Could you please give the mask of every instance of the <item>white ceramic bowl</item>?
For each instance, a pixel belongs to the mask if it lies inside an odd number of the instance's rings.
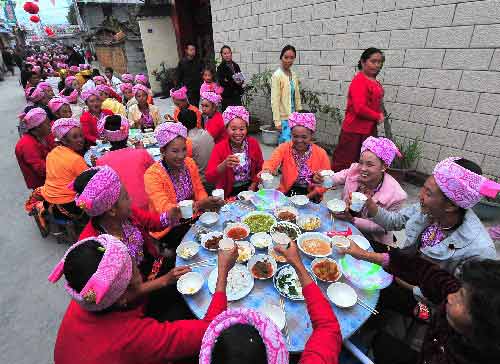
[[[201,246],[206,249],[212,251],[217,251],[218,249],[219,248],[208,249],[205,244],[208,241],[215,237],[220,237],[222,240],[223,236],[223,233],[218,231],[212,231],[210,232],[202,235],[201,238]]]
[[[244,263],[248,261],[251,257],[255,255],[255,247],[247,241],[239,241],[235,244],[239,247],[238,248],[239,255],[237,259],[237,263]]]
[[[200,245],[197,243],[193,241],[185,241],[187,242],[183,242],[177,247],[176,252],[177,256],[181,257],[182,259],[187,260],[191,259],[198,254],[198,253],[200,249]]]
[[[250,230],[249,226],[243,223],[229,223],[224,230],[224,235],[225,237],[229,237],[236,241],[237,240],[243,240],[247,238],[250,234]],[[233,237],[227,235],[229,231],[236,227],[238,227],[243,229],[246,231],[246,235],[240,238],[241,239],[236,239]]]
[[[302,230],[307,231],[314,231],[318,230],[321,226],[321,218],[318,216],[311,214],[302,214],[304,215],[300,215],[297,219],[297,224]],[[311,224],[314,222],[316,226],[305,226],[309,223]]]
[[[341,213],[345,211],[347,206],[346,202],[342,200],[338,199],[333,199],[327,202],[327,208],[333,213]]]
[[[239,193],[238,196],[239,199],[245,201],[250,200],[251,198],[255,193],[252,191],[243,191]]]
[[[312,261],[311,266],[311,270],[316,277],[320,280],[324,282],[330,282],[328,283],[337,282],[342,276],[342,272],[340,268],[340,265],[333,259],[326,257],[324,258],[317,258]],[[325,280],[321,278],[316,274],[314,270],[314,266],[323,261],[329,261],[334,263],[337,265],[338,273],[338,274],[335,280]]]
[[[285,206],[275,209],[274,214],[274,215],[278,220],[282,221],[286,221],[295,222],[295,221],[299,215],[299,213],[297,209],[291,206]],[[288,212],[295,215],[295,218],[291,220],[283,220],[279,218],[279,214],[283,212]]]
[[[215,225],[218,222],[219,218],[219,214],[215,212],[206,212],[202,214],[199,219],[202,224],[206,226],[211,226]]]
[[[336,235],[331,238],[331,240],[332,246],[337,249],[341,249],[339,248],[345,249],[349,248],[350,244],[350,240],[346,237],[340,235]]]
[[[301,234],[298,238],[297,240],[297,244],[300,250],[305,254],[311,257],[320,258],[326,257],[332,254],[332,249],[331,242],[330,238],[326,235],[321,233],[315,232],[308,232],[303,234]],[[315,254],[305,250],[303,245],[305,241],[306,241],[310,239],[317,239],[323,241],[328,244],[330,248],[328,253],[322,254]]]
[[[363,236],[361,235],[352,235],[347,238],[355,242],[360,248],[364,250],[368,250],[371,246],[370,242]]]
[[[177,282],[177,289],[181,294],[188,295],[193,295],[197,293],[202,287],[204,282],[204,277],[200,273],[194,272],[188,272],[179,278]]]
[[[257,254],[250,258],[250,259],[247,264],[248,269],[254,278],[261,280],[265,280],[273,277],[275,274],[277,270],[277,263],[275,259],[271,256],[266,254]],[[266,261],[270,263],[271,263],[273,271],[271,275],[269,277],[265,278],[256,277],[253,273],[252,270],[253,266],[260,261]]]
[[[294,195],[289,198],[292,203],[297,206],[301,207],[307,205],[309,202],[309,198],[305,195]]]
[[[260,233],[253,234],[250,240],[254,247],[258,249],[265,249],[269,247],[272,243],[272,239],[270,235],[268,233],[262,232]]]
[[[285,313],[279,306],[270,304],[265,304],[259,311],[271,319],[281,331],[285,328],[286,322],[286,318]]]
[[[351,307],[355,305],[357,301],[357,294],[353,288],[346,284],[341,282],[337,282],[330,285],[327,290],[327,295],[330,300],[336,305],[343,308],[347,308]]]

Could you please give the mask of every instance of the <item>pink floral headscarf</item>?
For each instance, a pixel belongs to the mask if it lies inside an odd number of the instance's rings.
[[[134,96],[136,95],[138,91],[141,91],[149,95],[149,89],[145,86],[142,84],[135,84],[132,89]]]
[[[69,69],[70,72],[78,73],[80,70],[78,66],[71,66]]]
[[[100,76],[97,76],[93,77],[93,81],[96,82],[98,81],[103,83],[106,84],[106,79],[102,76],[98,75]]]
[[[187,130],[181,123],[177,122],[166,122],[161,124],[156,128],[155,132],[155,136],[157,140],[159,147],[161,148],[165,146],[178,136],[185,138],[187,138]]]
[[[37,73],[39,74],[41,71],[41,67],[36,65],[32,67],[32,72]]]
[[[64,97],[54,97],[49,101],[48,106],[53,113],[55,113],[64,105],[69,105],[69,101]]]
[[[316,119],[314,114],[312,113],[307,113],[293,112],[289,117],[288,122],[290,130],[291,129],[296,126],[302,126],[312,131],[313,132],[315,132],[316,128]]]
[[[37,86],[39,88],[43,90],[44,91],[50,89],[52,89],[52,87],[48,82],[42,81],[44,82],[40,82]]]
[[[80,64],[79,66],[80,70],[89,70],[91,69],[91,65],[89,64]]]
[[[233,119],[238,118],[239,118],[245,121],[248,126],[249,122],[249,114],[245,107],[241,106],[228,106],[224,112],[223,113],[223,117],[224,125],[227,126]]]
[[[220,314],[211,322],[204,335],[199,356],[199,364],[211,364],[212,352],[216,343],[217,339],[223,331],[232,326],[239,324],[246,324],[255,327],[258,331],[266,347],[267,361],[270,364],[288,364],[289,360],[289,354],[282,334],[277,326],[266,316],[254,310],[243,308],[227,310]]]
[[[214,92],[219,95],[220,95],[223,93],[224,89],[223,87],[219,85],[214,82],[210,84],[205,82],[204,81],[200,88],[200,93],[207,92]]]
[[[115,142],[122,141],[128,138],[129,132],[129,121],[124,117],[120,115],[108,115],[98,121],[97,128],[100,137],[109,141]],[[105,128],[105,124],[108,117],[120,117],[121,121],[121,125],[119,130],[112,131]]]
[[[130,83],[121,83],[119,86],[121,92],[123,93],[128,90],[131,91],[133,90],[133,85]]]
[[[207,100],[212,103],[216,105],[218,105],[221,103],[222,99],[222,97],[218,94],[214,92],[208,91],[206,91],[201,93],[201,98]]]
[[[98,93],[97,89],[93,88],[94,89],[89,89],[83,92],[82,91],[81,97],[84,102],[86,102],[90,96],[95,96],[99,98],[100,96],[99,91]]]
[[[452,201],[458,206],[466,209],[471,208],[479,202],[483,196],[491,198],[495,198],[500,191],[500,184],[499,184],[473,172],[455,163],[461,157],[450,157],[438,163],[433,172],[435,180],[442,192]]]
[[[396,156],[401,158],[402,154],[394,143],[389,139],[382,137],[378,138],[370,136],[362,143],[361,152],[362,153],[367,150],[372,152],[379,158],[388,166],[390,166]]]
[[[57,264],[47,279],[52,283],[56,283],[62,276],[64,272],[64,266],[67,255],[77,247],[88,241],[95,241],[104,247],[104,253],[95,272],[81,291],[77,292],[66,283],[65,289],[71,297],[74,300],[83,308],[88,311],[101,311],[110,307],[124,294],[131,280],[133,271],[133,263],[127,248],[121,241],[110,235],[103,234],[96,237],[91,237],[80,241],[71,246],[66,252],[61,261]]]
[[[75,76],[68,76],[67,78],[66,76],[65,82],[65,86],[68,87],[72,87],[72,83],[77,80]]]
[[[29,93],[32,89],[31,87],[28,91],[28,100],[34,103],[38,102],[44,98],[46,94],[43,88],[37,87],[36,87],[30,95]]]
[[[96,90],[100,92],[104,92],[108,94],[109,96],[111,93],[111,89],[108,85],[102,84],[96,86]]]
[[[134,76],[132,74],[126,73],[122,75],[121,78],[124,83],[133,83],[134,81]]]
[[[148,83],[148,77],[143,74],[137,74],[135,77],[135,83],[139,83],[144,84],[144,85]]]
[[[115,205],[119,198],[121,189],[121,184],[119,176],[113,169],[108,166],[101,167],[91,168],[98,171],[90,180],[81,194],[77,194],[75,198],[75,204],[84,210],[88,215],[93,217],[102,215],[105,212],[109,210]]]
[[[71,118],[60,118],[53,123],[51,130],[53,135],[59,140],[60,140],[73,128],[80,128],[80,123],[78,120]]]
[[[187,88],[184,86],[177,90],[173,89],[170,90],[170,96],[172,99],[183,100],[187,99]]]
[[[19,115],[19,117],[26,127],[26,130],[30,130],[40,125],[47,119],[47,115],[44,109],[38,107],[32,109],[25,114],[25,113]]]

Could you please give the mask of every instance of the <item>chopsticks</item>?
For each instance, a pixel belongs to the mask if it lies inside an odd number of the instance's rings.
[[[357,303],[362,307],[374,315],[380,314],[379,313],[376,309],[372,307],[364,301],[359,298],[358,297]]]
[[[291,346],[288,327],[286,316],[285,304],[284,299],[281,295],[280,297],[280,307],[284,313],[285,315],[285,327],[284,327],[287,343],[289,347]]]
[[[211,263],[213,263],[218,259],[214,258],[212,258],[210,259],[203,260],[190,264],[186,266],[192,268],[197,267],[195,268],[201,267],[214,265]]]

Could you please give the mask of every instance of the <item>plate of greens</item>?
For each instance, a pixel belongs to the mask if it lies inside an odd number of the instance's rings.
[[[277,222],[275,217],[268,213],[255,211],[249,213],[243,218],[242,222],[249,226],[251,233],[256,233],[263,232],[268,233],[271,227]]]
[[[299,280],[294,268],[288,264],[279,268],[277,272],[273,278],[274,285],[277,290],[282,296],[291,300],[300,301],[304,300],[304,297],[302,293],[302,287]],[[310,277],[316,282],[314,275],[308,270]]]

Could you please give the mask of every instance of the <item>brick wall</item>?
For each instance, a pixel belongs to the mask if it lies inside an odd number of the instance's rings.
[[[324,93],[323,100],[344,109],[349,83],[355,72],[355,66],[363,49],[373,46],[384,49],[387,61],[379,77],[385,88],[385,105],[394,118],[392,125],[393,133],[400,138],[423,138],[424,156],[417,168],[429,174],[437,161],[451,155],[462,155],[479,163],[487,175],[500,176],[500,0],[469,1],[465,0],[266,0],[262,1],[240,0],[211,0],[215,50],[228,43],[233,49],[234,58],[248,75],[278,66],[280,49],[289,43],[297,47],[298,57],[295,69],[299,75],[303,86]],[[332,143],[337,140],[339,126],[321,117],[318,135],[319,141]],[[259,97],[251,109],[266,121],[271,121],[269,101]]]

